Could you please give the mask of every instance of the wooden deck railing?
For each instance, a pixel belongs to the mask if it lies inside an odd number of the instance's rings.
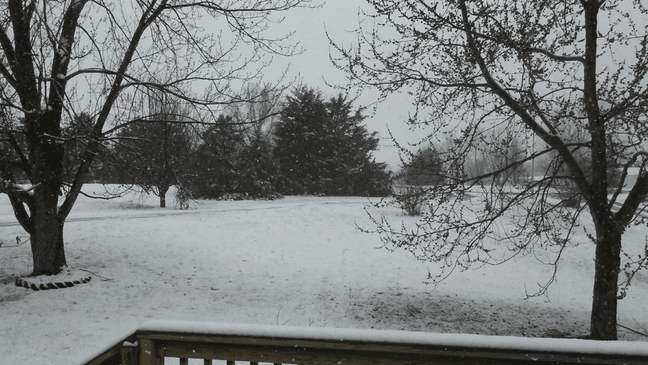
[[[174,363],[182,365],[193,364],[252,364],[266,363],[273,364],[466,364],[625,364],[648,364],[648,342],[604,342],[570,339],[523,338],[456,334],[440,334],[413,332],[277,326],[173,321],[154,321],[145,324],[132,334],[83,363],[83,365],[165,365],[165,358],[177,358]]]

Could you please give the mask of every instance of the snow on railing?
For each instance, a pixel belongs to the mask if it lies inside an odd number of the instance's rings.
[[[86,365],[156,365],[171,364],[239,364],[243,362],[251,364],[267,363],[274,364],[486,364],[648,364],[648,342],[605,342],[571,339],[528,338],[458,334],[443,334],[416,332],[280,326],[222,323],[173,321],[152,321],[141,326],[134,333],[81,364]]]

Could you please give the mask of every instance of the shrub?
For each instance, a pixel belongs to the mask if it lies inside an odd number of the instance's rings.
[[[409,216],[420,216],[422,212],[422,208],[425,195],[425,189],[420,186],[405,186],[403,192],[395,194],[396,203],[400,209],[402,209],[405,214]]]

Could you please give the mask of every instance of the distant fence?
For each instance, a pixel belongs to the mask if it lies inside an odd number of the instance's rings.
[[[87,365],[163,365],[167,359],[181,365],[198,364],[265,364],[440,364],[448,365],[493,364],[648,364],[648,342],[602,342],[586,340],[530,338],[393,331],[300,327],[173,321],[153,321],[143,325],[134,333],[81,364]]]

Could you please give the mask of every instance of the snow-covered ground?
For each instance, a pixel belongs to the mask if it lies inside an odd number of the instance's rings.
[[[289,197],[275,201],[204,202],[193,205],[191,211],[155,208],[157,199],[133,194],[111,201],[80,199],[66,225],[66,254],[70,267],[94,272],[91,282],[66,289],[34,291],[14,286],[15,275],[26,275],[32,270],[29,242],[14,248],[16,237],[27,238],[20,227],[5,225],[15,221],[5,197],[0,202],[0,322],[0,355],[4,363],[25,365],[76,363],[151,319],[191,320],[267,324],[283,326],[344,327],[540,337],[561,333],[576,337],[588,333],[593,268],[593,246],[582,236],[582,244],[568,251],[547,296],[525,300],[525,290],[531,291],[552,272],[532,257],[520,257],[500,266],[489,266],[455,274],[435,288],[423,283],[432,264],[415,261],[409,253],[374,249],[381,244],[376,236],[361,233],[355,226],[371,227],[363,208],[369,201],[365,198],[341,198]],[[639,273],[626,298],[620,301],[619,324],[638,329],[648,328],[648,274]],[[624,241],[642,248],[648,234],[647,227],[633,227],[624,235]],[[392,220],[416,220],[395,209],[385,211]],[[643,340],[647,339],[620,328],[622,340]],[[86,191],[100,190],[100,186],[87,186]]]

